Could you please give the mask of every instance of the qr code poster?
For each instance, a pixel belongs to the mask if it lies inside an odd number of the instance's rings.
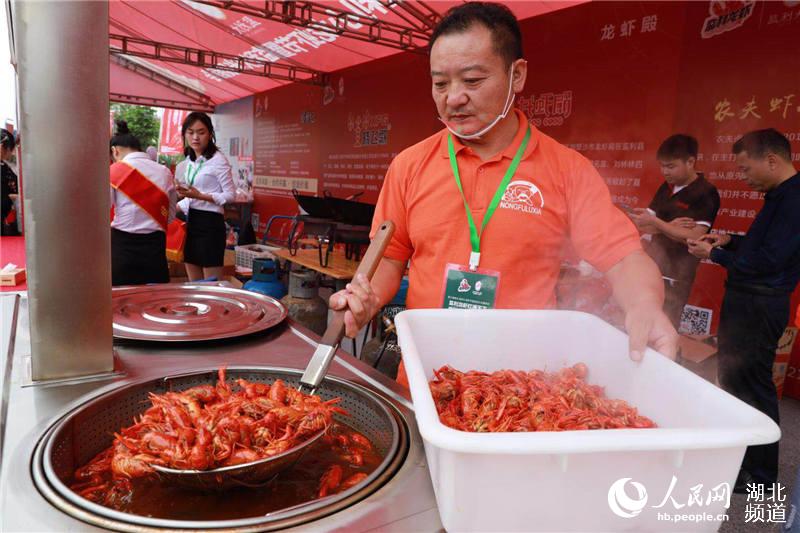
[[[679,330],[682,333],[694,335],[708,335],[710,334],[713,311],[707,308],[698,307],[690,305],[685,305],[681,316],[681,320]]]

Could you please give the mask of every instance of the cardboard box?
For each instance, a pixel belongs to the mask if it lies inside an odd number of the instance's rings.
[[[0,286],[14,286],[18,285],[22,283],[26,280],[26,268],[19,268],[11,270],[0,272]]]
[[[696,363],[701,363],[716,353],[717,349],[715,346],[706,342],[711,336],[709,335],[699,335],[681,334],[679,337],[679,346],[681,358]]]

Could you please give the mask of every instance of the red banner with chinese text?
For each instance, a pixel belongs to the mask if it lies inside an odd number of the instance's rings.
[[[603,176],[616,203],[645,208],[663,181],[655,156],[659,143],[674,132],[696,136],[700,146],[699,168],[719,190],[722,204],[713,230],[745,232],[763,203],[763,195],[750,190],[735,169],[731,148],[737,138],[749,130],[774,127],[788,135],[797,161],[800,157],[800,56],[797,52],[800,3],[743,1],[659,2],[592,2],[521,22],[529,79],[516,104],[540,130],[587,156]],[[328,88],[287,87],[256,95],[254,155],[257,176],[255,210],[265,222],[270,214],[294,214],[298,208],[289,193],[293,185],[306,186],[307,193],[329,191],[337,197],[363,191],[362,200],[375,201],[384,172],[394,154],[440,129],[431,95],[427,59],[403,53],[332,74]],[[724,288],[725,270],[706,261],[700,265],[689,304],[694,307],[685,327],[697,333],[715,333]],[[800,360],[800,343],[794,343],[794,360]],[[796,293],[791,306],[794,312],[800,299]]]
[[[184,110],[170,109],[166,108],[161,120],[161,126],[159,148],[159,153],[170,155],[178,155],[183,153],[183,141],[181,137],[181,130],[182,124],[189,112]]]

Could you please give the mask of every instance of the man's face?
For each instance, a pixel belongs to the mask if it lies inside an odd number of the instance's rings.
[[[736,164],[739,171],[743,174],[748,186],[757,191],[767,191],[772,186],[770,160],[769,156],[762,159],[755,158],[751,158],[745,150],[736,155]]]
[[[659,159],[660,169],[665,180],[669,185],[676,186],[681,186],[688,182],[694,170],[695,158],[691,157],[685,160],[679,158],[673,159]]]
[[[503,111],[508,101],[510,67],[494,49],[491,31],[481,24],[474,24],[464,32],[443,35],[436,40],[431,50],[430,59],[432,82],[432,95],[440,117],[446,121],[451,128],[463,135],[475,133],[496,119]],[[515,73],[512,91],[519,92],[524,85],[526,69],[524,61],[518,60],[515,64]]]

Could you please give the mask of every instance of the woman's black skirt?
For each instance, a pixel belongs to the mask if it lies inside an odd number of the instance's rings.
[[[184,262],[203,267],[219,267],[224,265],[224,256],[226,241],[226,234],[224,218],[221,213],[190,209],[188,215],[186,241],[184,251]]]
[[[111,233],[112,267],[112,285],[138,285],[150,283],[169,283],[169,274],[165,252],[166,246],[166,236],[164,232],[158,231],[146,234],[137,234],[125,232],[112,228]]]

